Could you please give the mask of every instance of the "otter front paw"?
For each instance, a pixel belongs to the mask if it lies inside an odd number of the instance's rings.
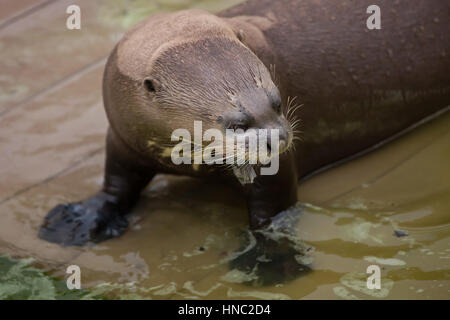
[[[42,239],[65,246],[82,246],[90,242],[100,242],[115,237],[117,237],[124,233],[128,225],[126,218],[120,216],[113,206],[98,206],[85,202],[83,203],[67,203],[58,205],[49,212],[39,230],[38,236]]]

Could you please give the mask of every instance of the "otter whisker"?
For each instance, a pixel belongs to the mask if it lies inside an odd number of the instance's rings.
[[[293,106],[289,112],[289,115],[292,116],[296,113],[295,112],[303,106],[303,104],[296,104],[298,105]]]
[[[296,120],[292,122],[292,127],[295,127],[298,123],[302,122],[300,121],[302,120],[297,118]]]
[[[287,104],[287,112],[286,116],[288,117],[290,113],[290,111],[292,108],[292,106],[297,98],[296,96],[292,98],[290,97],[288,97]]]

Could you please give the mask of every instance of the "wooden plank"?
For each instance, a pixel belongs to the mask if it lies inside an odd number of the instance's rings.
[[[21,1],[13,0],[0,0],[0,29],[12,23],[14,23],[21,19],[26,18],[27,15],[37,10],[38,10],[57,0],[19,0]]]
[[[107,126],[107,122],[102,105],[101,84],[104,60],[93,65],[82,73],[70,79],[59,87],[53,89],[44,95],[25,104],[21,108],[13,110],[0,119],[0,149],[2,153],[0,159],[0,174],[3,182],[0,186],[0,202],[31,186],[52,176],[93,152],[104,146],[104,140]]]
[[[64,0],[53,3],[0,30],[0,43],[1,53],[0,66],[2,73],[0,80],[0,114],[11,111],[14,107],[43,93],[50,87],[54,86],[67,77],[89,66],[94,62],[107,56],[123,31],[121,24],[108,23],[108,19],[104,17],[107,4],[103,2],[83,0],[83,1]],[[67,30],[66,25],[66,8],[73,3],[81,7],[81,30]]]

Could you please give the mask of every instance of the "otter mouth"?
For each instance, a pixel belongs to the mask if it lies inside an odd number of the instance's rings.
[[[280,141],[278,135],[275,140],[269,143],[259,144],[259,147],[264,146],[262,154],[259,149],[255,153],[255,150],[251,151],[248,142],[244,142],[245,147],[241,152],[245,153],[245,162],[240,164],[238,163],[232,166],[233,173],[242,185],[248,184],[252,184],[259,175],[272,175],[277,173],[279,168],[279,157],[286,152],[292,147],[293,138],[289,132]],[[250,159],[253,155],[255,161],[251,162]]]
[[[233,166],[233,172],[235,176],[242,185],[248,184],[252,184],[253,183],[255,178],[258,176],[253,165],[244,165],[242,166]]]
[[[276,163],[276,169],[272,171],[269,175],[275,174],[278,172],[279,160],[280,155],[284,153],[289,150],[290,143],[293,141],[286,142],[281,140],[277,147],[273,151],[271,147],[268,151],[267,158],[263,162],[258,158],[256,163],[250,164],[248,161],[249,155],[246,149],[246,156],[247,162],[240,164],[236,164],[232,165],[233,174],[238,180],[242,185],[252,184],[256,178],[260,175],[264,175],[264,171],[266,167],[272,168],[274,163]]]
[[[193,136],[190,130],[184,129],[175,129],[171,136],[171,142],[177,143],[171,148],[170,156],[172,161],[175,165],[182,164],[191,164],[200,165],[202,164],[222,166],[232,171],[241,184],[248,184],[253,183],[256,177],[260,175],[274,175],[278,173],[280,155],[288,151],[292,143],[292,132],[284,127],[264,129],[250,128],[245,130],[241,129],[227,129],[209,128],[205,131],[203,131],[202,121],[194,121],[194,125]]]

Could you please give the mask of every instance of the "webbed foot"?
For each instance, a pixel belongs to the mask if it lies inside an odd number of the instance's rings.
[[[120,215],[114,203],[106,202],[93,198],[84,202],[59,204],[50,211],[45,218],[43,223],[40,227],[38,235],[40,239],[66,246],[82,246],[90,242],[100,242],[115,237],[117,237],[124,233],[128,225],[127,219]]]

